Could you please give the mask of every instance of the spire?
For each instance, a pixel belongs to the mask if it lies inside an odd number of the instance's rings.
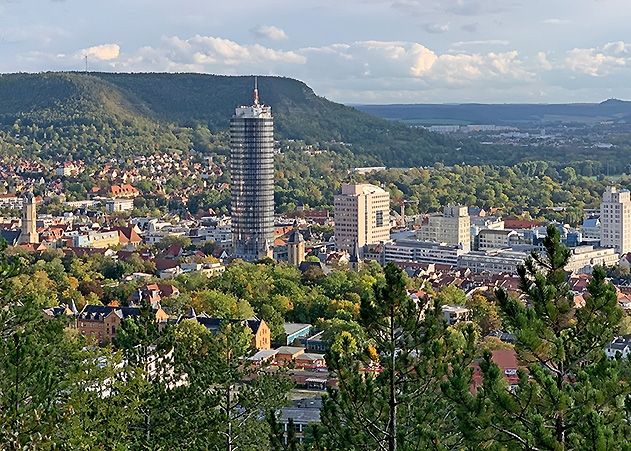
[[[256,75],[254,78],[254,90],[253,94],[254,106],[259,106],[260,104],[258,86],[258,78]]]
[[[350,262],[353,263],[358,263],[360,262],[359,249],[358,243],[356,239],[353,245],[352,252],[352,253],[350,257]]]

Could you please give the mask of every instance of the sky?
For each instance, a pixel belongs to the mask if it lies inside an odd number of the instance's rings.
[[[89,70],[121,72],[191,72],[247,75],[251,74],[287,76],[305,81],[317,94],[341,103],[525,103],[598,102],[610,98],[631,99],[631,0],[0,0],[0,73],[84,70],[87,55]]]

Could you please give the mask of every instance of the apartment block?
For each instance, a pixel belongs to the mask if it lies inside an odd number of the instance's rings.
[[[337,248],[351,252],[356,244],[361,253],[365,245],[389,241],[390,237],[390,194],[379,187],[368,184],[356,184],[354,185],[343,185],[341,194],[336,195],[334,199],[335,238]]]
[[[464,206],[457,206],[449,205],[444,208],[443,215],[435,215],[429,216],[427,222],[422,225],[417,236],[420,241],[427,241],[439,243],[444,243],[448,245],[457,245],[467,252],[471,250],[471,224],[468,212],[468,208]]]

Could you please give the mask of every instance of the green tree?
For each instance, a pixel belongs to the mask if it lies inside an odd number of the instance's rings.
[[[452,367],[461,365],[469,358],[463,349],[472,347],[473,333],[471,328],[464,328],[462,332],[448,328],[442,317],[440,305],[435,301],[422,316],[422,306],[417,306],[407,294],[405,274],[392,263],[385,267],[385,279],[375,286],[374,299],[362,301],[361,318],[366,334],[372,344],[362,349],[350,333],[342,332],[333,344],[328,360],[329,366],[336,372],[340,388],[328,390],[321,413],[324,444],[331,449],[407,450],[436,448],[441,449],[456,445],[460,439],[453,422],[454,413],[441,394],[440,385]]]
[[[485,446],[497,449],[543,449],[554,450],[587,449],[601,450],[628,449],[628,441],[631,431],[628,421],[631,411],[629,379],[622,374],[620,361],[606,358],[602,349],[612,338],[622,316],[613,286],[607,282],[603,268],[595,267],[585,300],[585,306],[577,308],[568,283],[568,274],[565,270],[571,252],[561,244],[558,230],[550,225],[544,244],[544,254],[533,254],[519,270],[521,289],[528,299],[526,305],[499,289],[497,296],[507,329],[516,336],[515,349],[528,371],[520,371],[518,385],[509,391],[503,376],[487,351],[480,365],[485,382],[475,397],[469,393],[469,372],[460,372],[445,388],[449,397],[460,402],[459,419],[469,447]]]

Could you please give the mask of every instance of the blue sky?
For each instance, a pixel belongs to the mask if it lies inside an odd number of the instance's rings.
[[[90,70],[117,71],[154,71],[281,75],[300,78],[329,99],[349,103],[474,102],[591,102],[613,97],[631,100],[631,0],[169,0],[0,0],[0,72],[83,69],[83,57],[87,54]]]

